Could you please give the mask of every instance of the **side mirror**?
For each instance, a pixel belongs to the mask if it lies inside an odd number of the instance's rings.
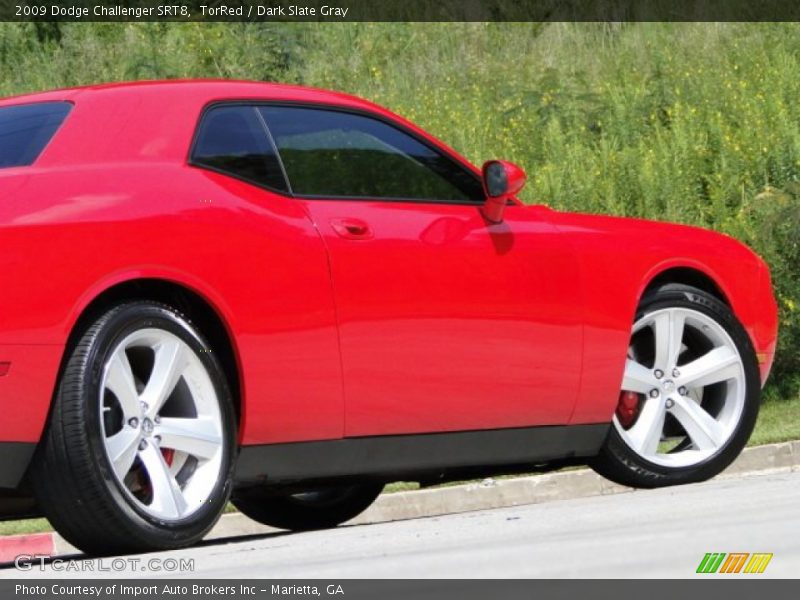
[[[487,199],[481,209],[484,218],[493,223],[502,222],[505,208],[509,199],[513,197],[524,187],[526,180],[525,172],[519,167],[512,163],[505,161],[494,160],[485,162],[482,169],[484,191]]]

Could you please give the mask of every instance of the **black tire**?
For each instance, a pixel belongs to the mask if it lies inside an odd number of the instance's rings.
[[[684,467],[668,467],[645,460],[624,442],[616,427],[612,425],[602,450],[589,464],[599,474],[619,484],[640,488],[653,488],[704,481],[720,473],[734,461],[745,446],[755,426],[760,406],[761,389],[760,376],[755,352],[748,334],[728,306],[709,293],[690,286],[679,284],[668,284],[648,294],[643,298],[637,311],[636,321],[651,312],[666,308],[688,308],[702,313],[712,318],[726,331],[737,347],[745,374],[745,395],[744,406],[737,425],[727,442],[714,454],[700,463]]]
[[[357,516],[369,507],[383,490],[384,484],[369,483],[365,484],[326,488],[309,493],[277,496],[258,488],[248,488],[236,491],[231,502],[246,516],[258,522],[272,527],[294,531],[303,531],[333,528]]]
[[[236,421],[229,389],[222,369],[195,328],[176,311],[167,306],[147,301],[136,301],[115,306],[92,323],[68,352],[55,396],[48,424],[35,456],[31,476],[36,498],[45,515],[59,533],[70,543],[92,556],[174,549],[198,542],[218,520],[230,496],[235,442]],[[162,329],[183,341],[200,360],[213,385],[219,404],[222,427],[222,449],[220,475],[207,502],[183,519],[161,520],[146,513],[126,492],[115,475],[104,447],[103,428],[100,417],[101,381],[107,358],[120,341],[135,331],[150,328]]]

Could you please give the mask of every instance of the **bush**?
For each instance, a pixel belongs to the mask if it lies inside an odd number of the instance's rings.
[[[769,186],[762,192],[746,202],[739,216],[741,229],[740,238],[757,248],[770,265],[780,312],[781,328],[773,376],[776,385],[771,391],[771,395],[797,396],[800,389],[800,308],[798,301],[800,297],[800,184],[791,181],[783,191]]]
[[[501,24],[472,23],[462,24],[319,26],[303,30],[308,42],[303,61],[291,71],[300,82],[340,89],[371,98],[416,121],[478,163],[497,156],[523,164],[530,176],[523,196],[528,202],[549,204],[556,208],[669,220],[713,228],[735,236],[749,244],[770,263],[781,312],[781,334],[769,396],[796,395],[800,386],[800,264],[798,254],[800,208],[795,198],[800,167],[800,77],[800,27],[796,24]]]
[[[649,23],[627,24],[502,23],[116,24],[4,24],[0,24],[0,93],[5,94],[77,84],[126,79],[184,77],[225,77],[288,81],[351,92],[384,104],[448,141],[474,162],[500,157],[520,163],[530,175],[523,199],[565,209],[662,219],[710,227],[742,238],[770,262],[781,309],[781,335],[770,395],[796,394],[800,385],[800,264],[798,260],[798,183],[800,169],[800,25],[773,23]]]

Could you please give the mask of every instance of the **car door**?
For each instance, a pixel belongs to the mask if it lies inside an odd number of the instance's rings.
[[[284,176],[262,121],[254,107],[235,103],[220,103],[204,111],[191,153],[191,165],[199,168],[193,190],[202,208],[191,226],[197,233],[197,256],[210,256],[202,276],[222,294],[230,314],[236,317],[236,349],[242,376],[243,406],[240,441],[244,444],[255,444],[337,439],[344,435],[344,406],[336,315],[331,287],[329,261],[324,243],[303,207],[288,196]],[[221,222],[208,229],[200,224],[218,209]]]
[[[478,176],[444,150],[383,117],[325,107],[272,105],[259,108],[282,160],[294,197],[304,204],[328,247],[337,310],[345,392],[345,433],[347,437],[514,427],[567,423],[573,408],[580,380],[582,335],[576,261],[556,230],[548,221],[545,207],[508,206],[504,222],[489,225],[480,214],[483,192]]]

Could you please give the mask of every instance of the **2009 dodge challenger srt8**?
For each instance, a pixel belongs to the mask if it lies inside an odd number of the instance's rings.
[[[196,542],[214,525],[229,498],[246,516],[291,531],[335,526],[365,510],[389,480],[436,482],[586,463],[611,480],[634,486],[653,487],[703,480],[722,471],[742,450],[756,422],[762,387],[772,364],[777,332],[776,305],[766,264],[740,242],[706,230],[646,221],[564,213],[516,200],[526,176],[512,163],[490,160],[481,170],[408,121],[364,100],[326,91],[250,82],[195,81],[105,85],[0,100],[0,511],[5,519],[41,513],[74,545],[96,554],[173,548]]]

